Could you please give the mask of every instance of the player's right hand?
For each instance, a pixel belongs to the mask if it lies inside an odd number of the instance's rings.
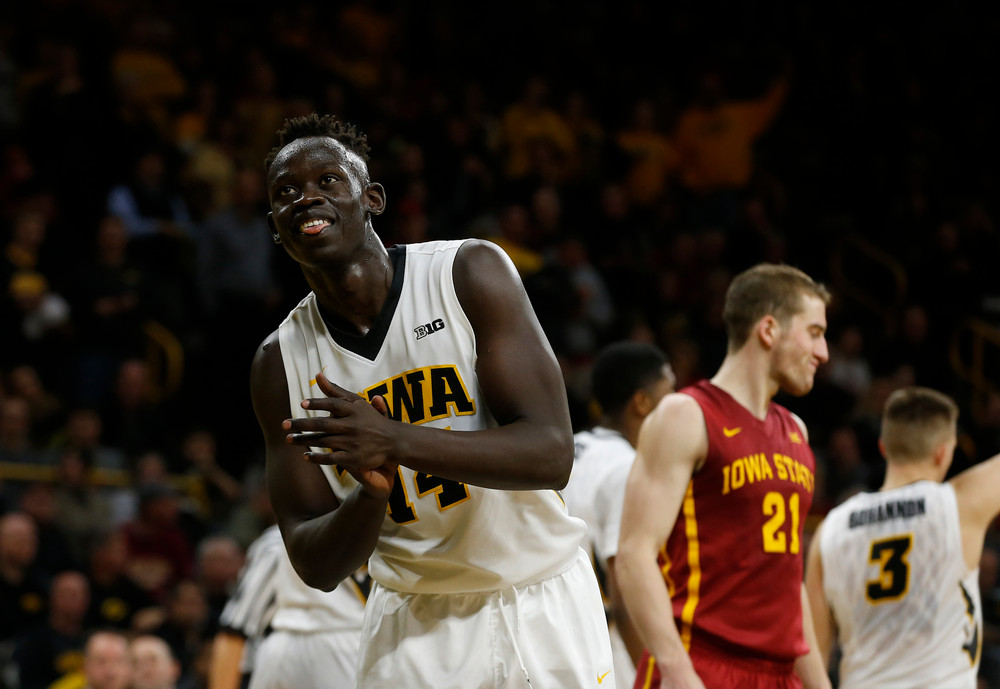
[[[370,403],[362,397],[336,385],[319,372],[315,381],[326,397],[309,398],[302,402],[302,407],[311,411],[328,412],[328,415],[288,419],[281,426],[287,433],[286,442],[311,448],[326,448],[327,452],[307,450],[303,455],[306,460],[316,464],[337,465],[353,474],[357,470],[362,477],[373,479],[376,484],[385,482],[368,473],[389,462],[394,441],[393,425],[397,423],[389,419],[384,399],[377,397]],[[395,466],[391,466],[391,475],[395,475]]]

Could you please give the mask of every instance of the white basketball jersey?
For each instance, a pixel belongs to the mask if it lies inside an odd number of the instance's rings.
[[[304,633],[321,632],[354,632],[360,635],[370,583],[366,572],[360,571],[342,581],[331,591],[324,591],[310,587],[304,583],[295,571],[286,551],[283,547],[276,574],[276,585],[277,607],[271,622],[271,629]]]
[[[635,457],[635,450],[621,433],[598,425],[592,429],[579,432],[574,436],[575,452],[574,463],[570,478],[562,494],[571,515],[581,518],[587,525],[587,542],[603,568],[603,561],[616,554],[616,549],[611,552],[602,547],[603,519],[604,512],[598,502],[599,488],[614,474],[627,476]]]
[[[476,374],[476,337],[455,293],[452,268],[461,240],[410,245],[389,250],[397,270],[384,311],[365,337],[337,332],[335,340],[320,313],[314,293],[309,294],[279,326],[279,339],[288,383],[291,413],[299,417],[314,413],[300,408],[300,400],[321,395],[314,381],[320,370],[333,382],[364,397],[383,395],[395,420],[456,431],[482,430],[497,425],[485,405]],[[372,578],[381,585],[408,593],[449,593],[491,590],[537,580],[555,571],[575,557],[586,528],[580,520],[570,517],[556,490],[512,491],[488,489],[443,479],[401,467],[380,536],[369,565]],[[333,467],[323,467],[334,492],[342,499],[357,486],[352,476]]]
[[[831,511],[820,529],[824,591],[838,628],[841,647],[840,684],[841,689],[975,689],[980,654],[982,621],[977,569],[969,572],[963,558],[956,497],[952,485],[922,481],[887,491],[856,495]]]
[[[281,535],[277,525],[273,525],[262,532],[248,547],[244,564],[239,573],[235,588],[224,606],[219,619],[219,627],[241,634],[246,640],[240,664],[241,672],[248,673],[252,671],[257,648],[268,630],[277,606],[276,575],[284,549]]]

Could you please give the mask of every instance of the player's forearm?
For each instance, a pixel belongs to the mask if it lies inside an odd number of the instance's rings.
[[[619,589],[631,620],[643,643],[654,657],[661,668],[690,665],[690,660],[676,627],[670,598],[654,557],[649,557],[646,553],[634,554],[620,548],[615,561]]]
[[[607,584],[612,606],[612,615],[619,633],[632,662],[637,665],[644,649],[644,644],[629,614],[620,588],[615,570],[615,556],[607,559]]]
[[[802,682],[804,689],[830,689],[832,685],[830,680],[823,666],[818,653],[812,648],[809,653],[796,659],[795,664],[795,671]]]
[[[367,562],[377,543],[381,526],[386,516],[386,500],[372,495],[358,488],[334,510],[319,517],[304,520],[286,527],[282,531],[289,556],[295,570],[303,581],[309,586],[326,591],[332,590],[342,581]]]
[[[818,638],[818,628],[814,623],[812,608],[808,594],[807,588],[804,583],[801,588],[802,621],[803,633],[809,649],[808,653],[796,659],[795,666],[795,671],[803,683],[804,689],[830,689],[831,684],[827,671],[828,650],[825,654],[824,649]]]
[[[241,636],[223,631],[216,635],[212,645],[211,658],[208,676],[208,689],[239,689],[241,679],[240,662],[246,641]]]
[[[524,421],[516,421],[505,426],[479,431],[452,431],[405,425],[399,429],[394,457],[403,466],[443,478],[488,488],[515,490],[561,489],[567,482],[574,459],[571,428]]]

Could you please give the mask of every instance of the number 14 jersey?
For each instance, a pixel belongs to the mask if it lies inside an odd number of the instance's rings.
[[[278,330],[292,414],[299,417],[315,413],[301,408],[300,400],[323,395],[314,382],[320,370],[333,382],[368,399],[383,395],[393,420],[458,432],[484,429],[497,425],[486,406],[476,373],[476,335],[456,295],[452,270],[462,240],[394,246],[389,252],[396,271],[382,312],[365,336],[338,330],[325,319],[312,292],[287,317]],[[381,585],[406,593],[451,593],[488,591],[538,581],[574,562],[587,526],[571,515],[555,490],[496,490],[469,485],[400,467],[378,543],[369,564],[370,577]],[[342,500],[358,485],[351,476],[335,466],[322,467],[334,493]]]
[[[706,380],[680,391],[694,398],[702,409],[709,445],[704,465],[693,473],[677,520],[660,559],[671,596],[675,621],[686,646],[705,644],[735,654],[788,663],[809,650],[802,635],[801,604],[803,525],[813,497],[815,458],[794,415],[782,406],[771,402],[765,420],[758,419],[723,390]]]

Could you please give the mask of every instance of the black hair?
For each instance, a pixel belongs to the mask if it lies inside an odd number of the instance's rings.
[[[591,375],[591,387],[593,396],[601,408],[603,415],[616,416],[624,410],[628,402],[637,391],[662,377],[664,365],[668,363],[666,355],[657,347],[651,344],[631,341],[623,341],[609,345],[600,351],[593,365]]]
[[[367,136],[352,124],[339,120],[335,115],[311,113],[311,114],[285,120],[281,129],[276,134],[278,141],[265,158],[265,174],[269,171],[279,151],[291,142],[300,138],[319,136],[333,138],[357,155],[367,164],[370,150],[367,141]]]

